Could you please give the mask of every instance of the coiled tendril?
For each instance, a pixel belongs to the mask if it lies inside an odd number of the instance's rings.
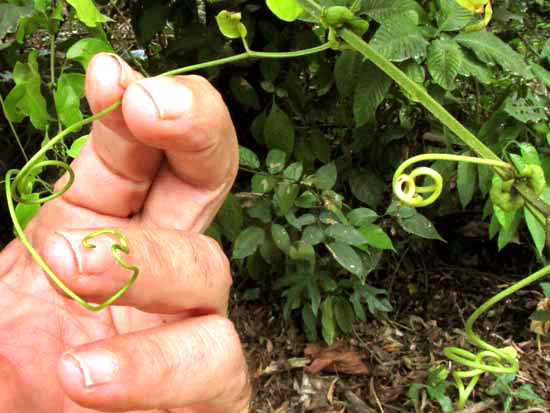
[[[98,311],[110,305],[129,289],[136,279],[139,272],[138,268],[125,262],[120,255],[120,252],[129,253],[127,242],[121,233],[113,229],[106,229],[93,232],[85,236],[82,242],[87,249],[96,247],[88,241],[102,235],[113,235],[118,241],[112,245],[112,254],[117,263],[126,269],[133,271],[132,275],[122,288],[101,304],[95,305],[87,302],[77,294],[70,290],[45,262],[33,246],[25,234],[19,222],[15,213],[14,201],[25,204],[41,204],[52,200],[64,194],[70,187],[74,180],[74,172],[68,164],[60,161],[52,160],[43,160],[47,151],[70,133],[116,109],[120,104],[120,100],[104,110],[69,127],[54,137],[32,157],[21,170],[12,169],[7,172],[5,180],[5,189],[9,211],[17,234],[25,246],[37,262],[54,283],[69,296],[85,308],[92,311]],[[60,167],[68,173],[68,179],[64,186],[58,191],[42,197],[40,192],[36,198],[32,192],[33,183],[31,175],[33,171],[40,170],[49,166]],[[27,184],[27,179],[31,179],[30,184]]]
[[[519,366],[517,351],[511,346],[500,348],[495,347],[481,339],[473,330],[473,326],[479,317],[498,302],[522,288],[550,274],[550,266],[546,266],[496,295],[488,300],[472,313],[468,319],[465,328],[467,337],[471,343],[482,349],[478,354],[456,347],[448,347],[444,349],[444,355],[454,362],[470,368],[470,370],[454,371],[453,375],[459,395],[457,409],[463,409],[476,384],[483,373],[506,374],[514,374],[518,372]],[[432,160],[443,160],[467,162],[491,166],[509,171],[512,167],[504,162],[473,157],[444,154],[426,154],[413,157],[401,164],[394,174],[393,183],[393,190],[397,197],[404,203],[414,207],[420,207],[429,205],[434,202],[442,192],[443,180],[440,174],[432,168],[424,167],[418,167],[408,174],[404,173],[405,169],[417,162]],[[428,185],[420,186],[414,181],[421,176],[428,176],[433,181]],[[471,379],[465,387],[463,379]],[[425,199],[422,194],[431,193]]]

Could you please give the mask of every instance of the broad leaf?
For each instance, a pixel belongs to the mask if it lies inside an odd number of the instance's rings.
[[[106,16],[102,15],[96,7],[92,0],[66,0],[77,12],[78,19],[86,25],[90,27],[96,27],[97,24],[106,22],[111,20]]]
[[[337,223],[329,226],[325,230],[325,235],[343,243],[350,245],[361,245],[367,243],[367,240],[364,235],[360,231],[349,225]]]
[[[414,208],[402,206],[397,213],[398,221],[401,226],[405,231],[424,238],[445,241],[439,234],[431,222],[426,217],[415,210]]]
[[[279,149],[285,152],[289,157],[292,153],[294,148],[295,134],[294,124],[287,114],[274,102],[271,110],[267,117],[264,127],[264,136],[265,142],[270,149]]]
[[[257,227],[253,226],[247,228],[240,232],[234,243],[233,250],[232,259],[240,259],[245,258],[253,254],[264,241],[265,239],[265,233],[264,229]]]
[[[84,135],[75,140],[71,145],[70,149],[67,151],[67,155],[73,158],[74,159],[78,157],[88,138],[88,135]]]
[[[229,240],[234,241],[240,232],[243,224],[243,214],[241,206],[235,196],[230,193],[221,208],[217,216],[217,220]]]
[[[471,163],[463,162],[459,162],[457,169],[457,187],[458,191],[459,199],[463,208],[467,208],[466,207],[472,199],[476,189],[477,183],[477,168],[475,164]],[[471,155],[469,152],[464,155]]]
[[[276,246],[282,251],[288,253],[290,246],[290,238],[288,233],[285,228],[281,225],[277,224],[272,224],[271,229],[271,234]]]
[[[260,169],[260,161],[257,155],[251,150],[243,146],[239,145],[239,162],[240,166],[246,167],[254,169]]]
[[[291,22],[295,20],[304,12],[304,8],[298,0],[266,0],[266,3],[270,10],[279,18],[284,21]]]
[[[67,59],[74,60],[78,61],[83,67],[85,70],[87,67],[89,62],[95,54],[102,52],[110,53],[114,53],[114,51],[110,45],[104,41],[98,38],[85,38],[78,41],[74,44],[67,50],[66,57]]]
[[[333,188],[336,182],[337,176],[337,170],[334,162],[328,164],[323,166],[316,171],[314,175],[313,183],[318,189],[325,190],[329,190]]]
[[[16,31],[20,20],[24,17],[32,15],[34,10],[32,6],[19,6],[12,4],[0,4],[0,41],[5,37],[7,33],[11,33]]]
[[[441,10],[438,16],[439,31],[457,31],[462,29],[472,21],[475,16],[473,12],[459,5],[456,0],[440,0]]]
[[[378,107],[386,97],[392,83],[391,79],[373,64],[369,62],[363,65],[361,73],[357,82],[353,100],[353,113],[355,122],[357,126],[361,126],[374,119],[375,114]]]
[[[226,10],[222,10],[215,18],[219,29],[225,37],[233,39],[242,37],[246,37],[247,32],[245,26],[241,22],[241,13],[233,13]]]
[[[287,154],[283,151],[278,149],[274,149],[269,151],[266,160],[266,165],[269,173],[273,175],[280,173],[284,168],[286,164]]]
[[[399,62],[409,59],[420,59],[426,55],[426,49],[429,43],[424,37],[421,29],[409,18],[402,16],[384,22],[369,43],[373,48],[389,60]]]
[[[392,242],[388,235],[378,225],[372,224],[366,224],[360,227],[360,231],[365,238],[367,243],[372,246],[381,249],[390,250],[394,250]]]
[[[334,298],[330,297],[325,299],[321,305],[321,317],[322,331],[322,335],[326,343],[330,345],[333,343],[336,334],[335,327],[333,307],[333,299]]]
[[[412,0],[363,0],[363,5],[362,10],[379,23],[383,23],[396,17],[409,16],[414,19],[414,14],[419,15],[423,14],[423,9],[416,1]]]
[[[524,214],[526,223],[538,253],[542,256],[542,252],[544,248],[546,239],[546,232],[544,227],[536,217],[531,213],[529,209],[525,207],[524,210]]]
[[[453,40],[434,40],[428,50],[427,64],[429,72],[435,82],[436,83],[445,89],[454,89],[454,81],[462,65],[462,53],[458,45]]]
[[[278,207],[280,211],[281,215],[285,215],[289,212],[295,201],[298,195],[299,189],[299,184],[294,184],[288,181],[283,181],[278,184],[275,191],[275,196],[273,201]]]
[[[353,308],[347,299],[340,297],[336,297],[334,300],[334,317],[338,326],[344,333],[349,334],[353,331],[353,323],[355,320],[355,314]]]
[[[69,126],[83,119],[83,115],[80,109],[80,101],[85,95],[85,75],[78,73],[63,73],[59,78],[57,84],[57,88],[54,94],[55,105],[58,116],[64,126]]]
[[[362,276],[363,272],[363,267],[362,260],[353,248],[342,242],[336,241],[325,245],[330,252],[336,261],[344,268],[350,272],[358,276]]]

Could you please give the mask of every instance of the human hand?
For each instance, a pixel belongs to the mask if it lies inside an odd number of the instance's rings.
[[[15,413],[89,413],[99,411],[135,412],[148,411],[179,413],[247,413],[250,394],[246,364],[237,333],[226,316],[231,278],[228,261],[216,242],[200,234],[211,222],[233,183],[238,166],[237,140],[231,119],[221,97],[207,81],[196,76],[144,79],[119,58],[101,53],[90,62],[86,80],[87,98],[94,113],[123,98],[122,107],[93,124],[92,132],[78,159],[74,161],[75,183],[64,195],[44,205],[25,231],[48,264],[69,288],[89,302],[104,302],[126,283],[132,273],[118,265],[111,254],[112,237],[102,236],[94,239],[95,250],[82,247],[82,237],[96,229],[115,228],[125,236],[131,253],[122,258],[140,268],[139,277],[129,290],[112,306],[93,314],[55,288],[18,239],[13,241],[0,253],[0,411]],[[62,189],[66,175],[55,186]]]

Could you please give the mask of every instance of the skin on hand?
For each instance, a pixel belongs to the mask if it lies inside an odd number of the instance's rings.
[[[141,268],[137,280],[115,305],[94,314],[84,309],[55,288],[17,239],[0,253],[0,411],[19,413],[45,412],[88,413],[100,411],[194,413],[247,413],[251,393],[246,363],[237,332],[226,316],[231,278],[228,260],[215,241],[200,234],[211,222],[234,181],[238,166],[238,149],[235,131],[223,99],[205,79],[197,76],[145,79],[115,55],[99,54],[89,64],[86,82],[88,100],[94,113],[122,98],[121,107],[93,124],[92,132],[78,159],[74,160],[75,183],[63,196],[44,205],[25,231],[46,261],[67,286],[88,301],[102,302],[123,286],[132,272],[118,266],[111,254],[112,239],[105,235],[92,240],[96,248],[85,249],[81,241],[86,234],[101,228],[115,228],[125,236],[130,252],[124,260]],[[66,177],[55,184],[62,187]]]

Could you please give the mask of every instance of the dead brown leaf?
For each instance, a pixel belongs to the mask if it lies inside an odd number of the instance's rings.
[[[305,370],[310,373],[316,374],[324,370],[338,373],[355,375],[362,374],[368,374],[369,370],[365,363],[361,360],[361,357],[356,350],[340,343],[336,343],[329,347],[314,343],[307,345],[304,352],[308,356],[312,357],[313,361]]]

